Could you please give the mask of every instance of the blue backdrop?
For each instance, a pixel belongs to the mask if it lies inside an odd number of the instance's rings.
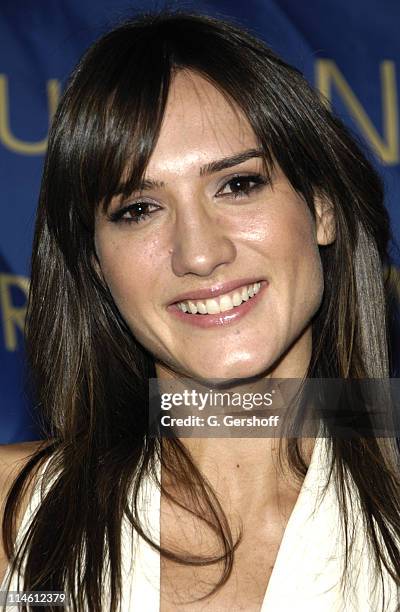
[[[137,9],[156,9],[165,6],[162,2],[136,2],[122,0],[2,0],[0,18],[0,183],[1,187],[0,256],[0,443],[39,438],[34,426],[34,408],[25,396],[23,381],[23,341],[22,332],[29,281],[29,265],[34,219],[49,123],[68,75],[85,48],[104,31]],[[399,147],[398,65],[400,58],[399,18],[400,6],[396,0],[265,0],[229,1],[217,0],[213,2],[169,2],[168,7],[193,8],[212,15],[230,17],[251,28],[288,61],[300,68],[311,83],[325,94],[334,108],[351,128],[361,136],[372,150],[387,189],[387,200],[397,241],[400,235],[400,210],[398,198],[400,192]],[[395,290],[400,298],[400,275],[396,272]],[[394,265],[400,263],[394,254]]]

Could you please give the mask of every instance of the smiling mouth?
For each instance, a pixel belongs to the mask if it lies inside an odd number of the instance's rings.
[[[184,313],[203,315],[210,315],[217,314],[233,310],[238,307],[244,302],[246,302],[256,295],[260,290],[262,283],[260,282],[256,282],[236,289],[232,291],[213,298],[202,300],[187,300],[175,303],[175,306]]]

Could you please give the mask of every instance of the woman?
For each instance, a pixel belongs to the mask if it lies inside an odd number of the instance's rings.
[[[396,610],[400,580],[398,451],[394,438],[336,437],[326,416],[322,420],[322,438],[239,437],[160,438],[149,434],[148,383],[153,378],[182,387],[182,379],[233,389],[251,381],[327,378],[354,379],[389,377],[385,295],[382,276],[390,233],[379,177],[339,120],[333,117],[299,72],[282,61],[251,34],[233,24],[193,13],[165,11],[140,15],[105,35],[89,49],[71,76],[51,129],[36,225],[26,335],[34,391],[46,438],[26,464],[10,493],[4,516],[4,548],[9,560],[13,549],[12,516],[23,517],[18,544],[30,520],[33,526],[17,558],[23,561],[24,591],[67,591],[70,609],[94,611],[123,609],[142,610]],[[23,481],[36,474],[24,496]]]

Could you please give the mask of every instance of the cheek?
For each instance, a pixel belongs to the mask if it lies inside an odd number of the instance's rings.
[[[313,218],[308,208],[304,202],[291,194],[282,193],[272,205],[264,206],[258,208],[250,222],[242,225],[242,229],[236,234],[240,239],[251,245],[268,260],[280,263],[280,267],[269,271],[274,272],[284,268],[288,271],[309,265],[313,270],[320,259]]]
[[[271,274],[279,295],[285,297],[286,306],[290,308],[293,316],[312,316],[320,305],[324,288],[323,269],[316,237],[313,218],[307,207],[296,202],[288,214],[271,225],[266,247],[271,263]]]
[[[271,224],[271,234],[273,246],[273,251],[277,254],[281,253],[282,258],[303,264],[307,261],[312,264],[318,254],[318,246],[316,238],[313,218],[307,206],[297,200],[289,203],[287,207],[282,206],[282,216],[276,215]]]
[[[131,243],[115,247],[109,243],[104,248],[99,247],[98,253],[102,272],[105,281],[108,286],[116,304],[124,318],[129,318],[140,316],[145,310],[145,301],[148,308],[149,296],[156,283],[154,272],[156,264],[151,250],[133,248]]]
[[[126,310],[129,304],[136,303],[140,303],[141,296],[147,294],[146,282],[149,277],[145,269],[141,260],[133,255],[128,249],[116,248],[109,248],[100,249],[100,264],[104,279],[108,286],[116,304],[121,311]]]
[[[313,316],[320,306],[324,289],[324,281],[322,264],[318,247],[311,227],[302,226],[297,228],[292,234],[292,241],[289,248],[289,255],[291,262],[291,269],[293,281],[293,286],[289,293],[290,299],[293,303],[298,305],[297,312],[308,318]]]

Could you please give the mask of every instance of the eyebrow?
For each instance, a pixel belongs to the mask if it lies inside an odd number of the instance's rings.
[[[200,178],[243,163],[249,159],[263,157],[264,153],[261,149],[252,148],[238,153],[234,155],[210,162],[200,167],[199,174]],[[142,191],[149,189],[163,188],[166,184],[162,181],[158,181],[150,179],[145,179],[138,184],[138,189]]]

